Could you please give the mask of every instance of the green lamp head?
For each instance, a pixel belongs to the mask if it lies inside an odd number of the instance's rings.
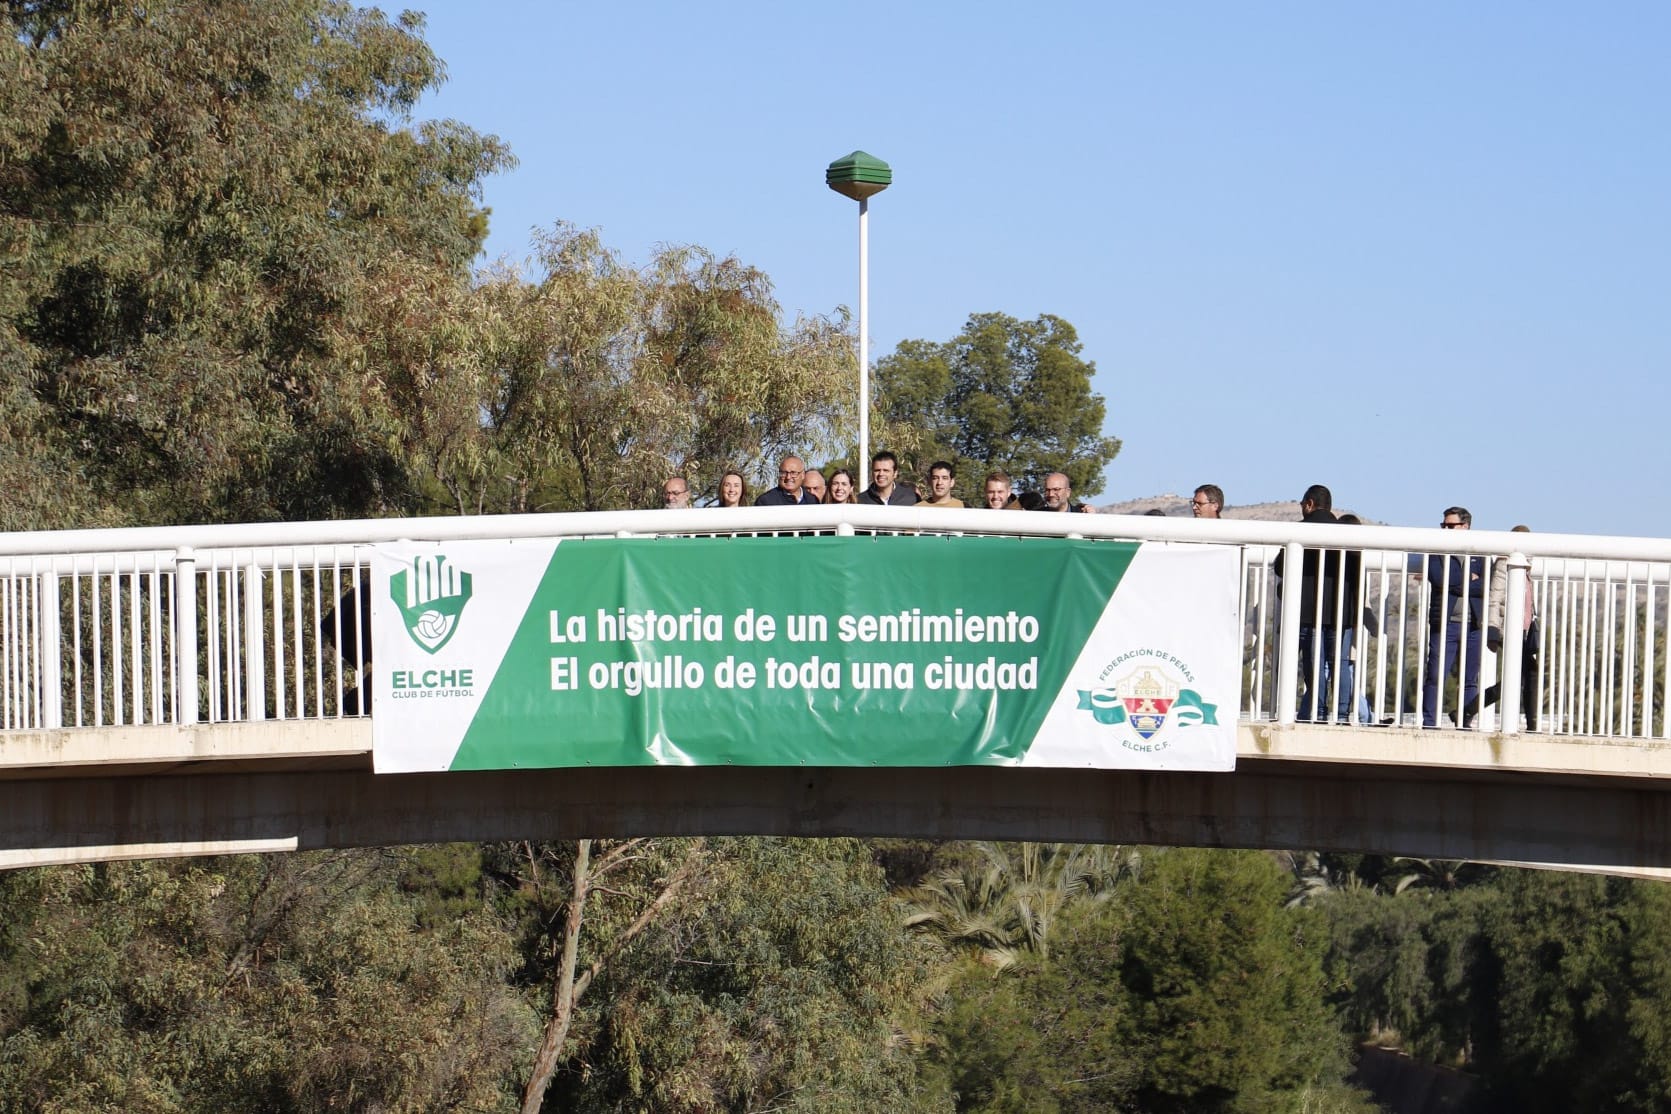
[[[826,173],[826,184],[833,190],[853,200],[863,201],[887,188],[892,182],[892,169],[884,162],[862,151],[856,151],[829,164]]]

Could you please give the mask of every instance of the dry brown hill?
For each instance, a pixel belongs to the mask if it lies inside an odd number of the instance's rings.
[[[1096,508],[1101,513],[1142,515],[1153,509],[1161,509],[1167,516],[1190,517],[1192,496],[1168,493],[1101,505]],[[1297,501],[1281,501],[1242,505],[1231,505],[1224,512],[1224,518],[1262,521],[1298,521],[1302,516]],[[1336,513],[1348,513],[1351,508],[1339,508]],[[1362,516],[1368,524],[1376,521],[1366,516]]]

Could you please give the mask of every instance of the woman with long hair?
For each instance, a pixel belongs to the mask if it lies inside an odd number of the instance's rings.
[[[857,492],[853,474],[843,467],[831,473],[827,481],[827,492],[824,500],[826,504],[842,503],[857,504]]]
[[[719,488],[719,497],[714,507],[739,507],[747,505],[747,497],[746,484],[741,473],[735,470],[728,470],[723,473]]]

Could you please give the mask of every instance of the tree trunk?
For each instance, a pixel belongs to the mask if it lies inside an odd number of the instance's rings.
[[[523,1098],[522,1114],[539,1114],[547,1089],[561,1061],[560,1056],[572,1021],[578,948],[589,881],[591,839],[577,841],[573,890],[566,917],[561,957],[554,990],[552,1015],[547,1023]]]

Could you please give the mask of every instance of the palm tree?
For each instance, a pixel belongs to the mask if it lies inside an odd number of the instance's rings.
[[[1138,855],[1120,846],[1054,843],[1003,844],[983,841],[969,844],[971,855],[959,865],[940,872],[905,893],[908,928],[933,934],[950,950],[968,952],[987,965],[1002,971],[1027,953],[1048,956],[1051,928],[1062,909],[1073,901],[1105,901],[1121,878],[1136,871],[1141,863]]]
[[[1395,857],[1389,862],[1390,871],[1401,871],[1392,891],[1394,896],[1412,888],[1425,888],[1445,890],[1454,890],[1492,876],[1496,871],[1487,865],[1464,860],[1431,859],[1411,857]]]

